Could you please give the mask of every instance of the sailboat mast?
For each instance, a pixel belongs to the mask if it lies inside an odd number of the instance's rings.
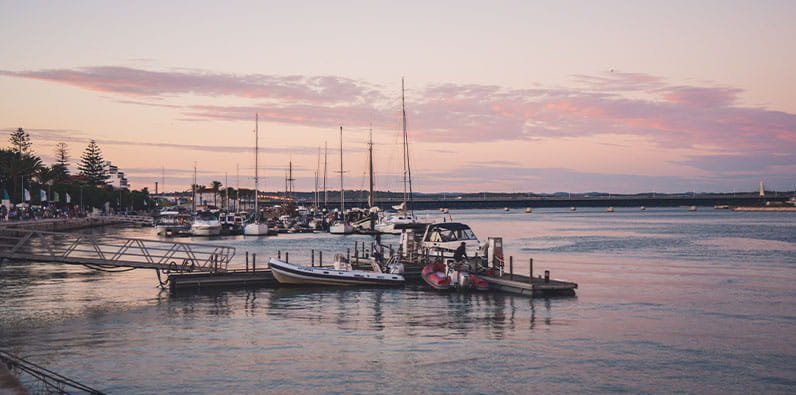
[[[407,128],[406,124],[405,97],[404,79],[402,77],[402,118],[403,140],[404,162],[404,202],[413,213],[411,201],[413,193],[411,179],[411,171]],[[407,183],[409,189],[407,197]],[[403,208],[405,212],[407,207]]]
[[[260,212],[259,214],[258,189],[259,185],[258,181],[259,157],[258,145],[259,139],[259,124],[258,113],[256,113],[255,143],[255,192],[254,196],[255,204],[255,219],[259,224]]]
[[[344,218],[344,196],[343,173],[343,148],[342,131],[344,127],[340,126],[340,186],[341,192],[340,190],[341,206],[341,214]]]
[[[374,182],[373,159],[373,151],[372,128],[372,123],[371,125],[370,131],[369,148],[369,191],[368,204],[370,208],[374,207],[375,200],[374,193]]]
[[[324,156],[324,170],[323,179],[324,201],[324,208],[328,208],[328,197],[327,180],[327,176],[328,170],[327,172],[328,154],[328,142],[325,141]]]

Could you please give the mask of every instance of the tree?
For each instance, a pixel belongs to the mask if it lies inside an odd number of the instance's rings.
[[[62,182],[68,177],[69,173],[68,167],[69,163],[68,148],[66,143],[60,142],[56,145],[55,151],[56,163],[52,167],[53,174],[53,178],[57,181]]]
[[[84,176],[90,185],[106,185],[105,181],[110,177],[107,172],[100,148],[93,139],[92,139],[81,157],[81,162],[78,166],[80,174]]]
[[[223,185],[220,181],[212,181],[211,185],[213,186],[211,187],[214,192],[214,206],[218,207],[217,206],[217,196],[219,192],[220,187]]]
[[[29,156],[31,153],[31,143],[29,134],[22,129],[23,128],[18,128],[17,131],[13,132],[10,137],[11,147],[11,151],[21,154],[23,156]]]

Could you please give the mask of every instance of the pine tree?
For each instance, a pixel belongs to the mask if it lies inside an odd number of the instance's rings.
[[[11,151],[21,154],[23,156],[28,156],[32,153],[31,148],[32,144],[30,140],[30,135],[21,128],[18,128],[17,131],[13,132],[10,137],[11,147]]]
[[[69,171],[68,167],[69,163],[68,148],[66,143],[60,142],[56,146],[55,151],[56,163],[52,166],[52,170],[54,174],[54,180],[63,182],[69,174]]]
[[[104,185],[109,176],[105,167],[105,163],[99,147],[93,139],[92,139],[81,157],[81,162],[78,167],[80,171],[80,174],[84,176],[89,184],[94,185]]]

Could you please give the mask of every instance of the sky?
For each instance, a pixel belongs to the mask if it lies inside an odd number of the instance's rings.
[[[126,173],[133,189],[189,191],[196,170],[197,183],[249,187],[254,185],[255,114],[259,114],[259,172],[261,189],[284,190],[288,166],[292,163],[295,190],[312,191],[326,173],[328,189],[339,189],[341,132],[345,189],[367,189],[367,143],[372,130],[377,190],[402,191],[402,77],[413,187],[418,192],[729,192],[756,191],[761,180],[770,191],[796,189],[796,23],[796,1],[341,1],[335,2],[207,1],[65,2],[0,0],[0,133],[7,135],[21,126],[31,135],[34,152],[51,165],[57,142],[67,142],[73,165],[93,138],[106,158]]]

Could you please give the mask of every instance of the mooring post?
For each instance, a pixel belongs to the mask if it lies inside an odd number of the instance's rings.
[[[529,261],[529,283],[532,283],[533,277],[533,258],[530,258]]]
[[[250,252],[246,251],[245,258],[245,268],[246,272],[248,272],[249,262],[249,253]]]
[[[319,251],[319,267],[320,267],[324,266],[322,264],[322,251]]]
[[[278,259],[281,260],[281,250],[278,250]]]
[[[289,252],[286,251],[285,256],[285,262],[289,263]]]
[[[252,256],[252,271],[255,272],[256,270],[256,253],[253,253]]]
[[[354,258],[357,263],[359,262],[359,251],[357,247],[357,242],[355,242],[354,251]]]
[[[347,253],[346,257],[347,261],[351,262],[350,261],[350,248],[347,248]]]
[[[513,280],[513,256],[510,256],[510,280]]]
[[[315,256],[314,253],[314,249],[311,249],[311,267],[314,267]]]

